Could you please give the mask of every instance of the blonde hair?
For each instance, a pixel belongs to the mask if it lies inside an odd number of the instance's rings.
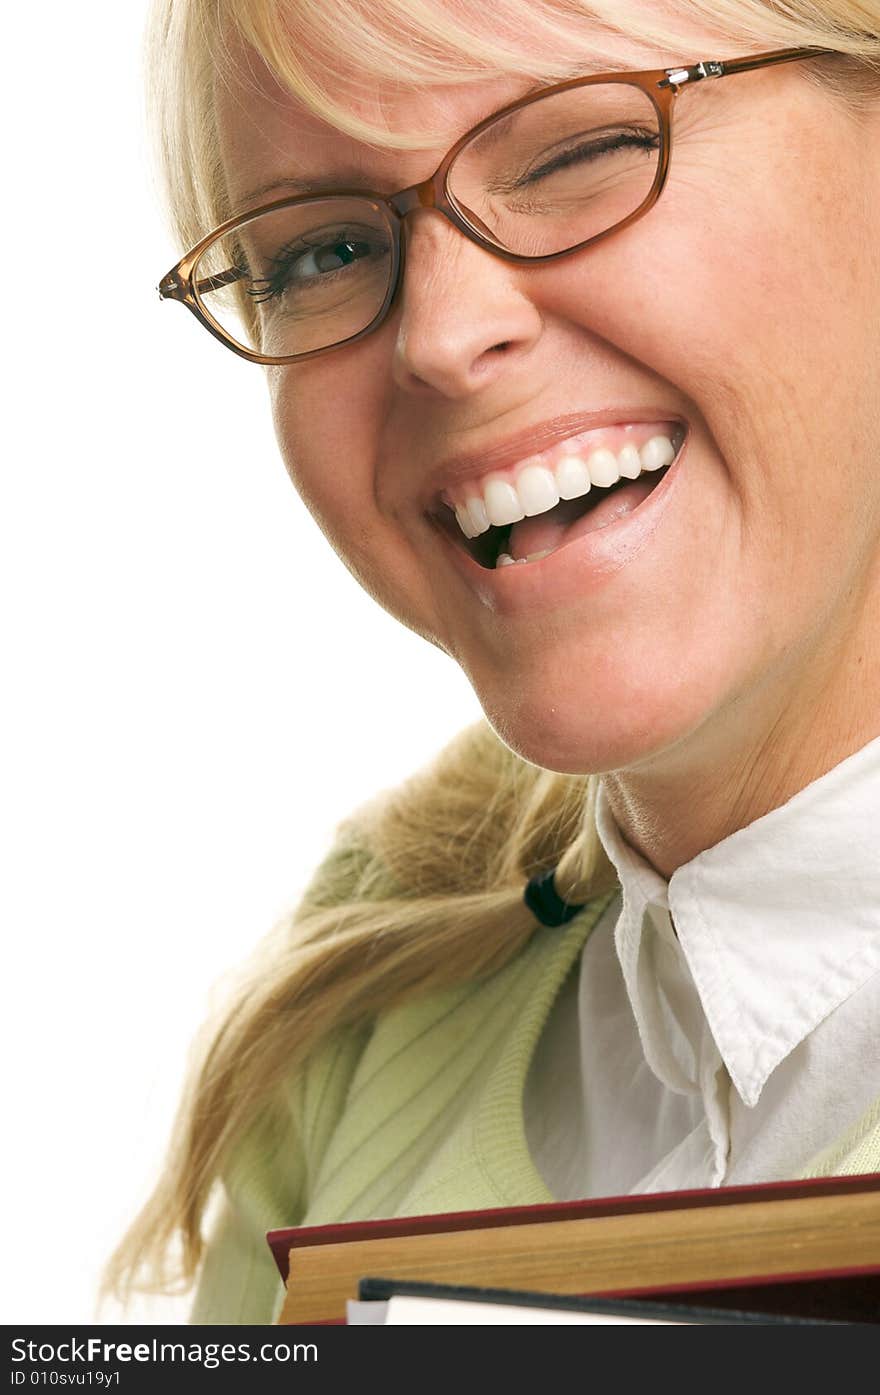
[[[202,1219],[215,1184],[246,1129],[271,1117],[280,1087],[327,1033],[340,1025],[364,1022],[405,997],[495,971],[519,952],[536,926],[521,897],[528,876],[558,864],[557,883],[569,901],[583,901],[613,886],[614,876],[595,833],[596,776],[560,775],[519,759],[482,720],[461,733],[425,770],[361,808],[340,827],[337,841],[297,908],[265,941],[218,1025],[208,1025],[199,1041],[163,1176],[108,1266],[104,1286],[125,1293],[134,1282],[163,1289],[192,1278],[202,1255]],[[366,121],[359,96],[385,78],[399,84],[401,71],[416,88],[514,73],[551,81],[573,72],[573,37],[581,25],[581,46],[601,58],[603,35],[624,34],[646,47],[674,49],[682,60],[724,55],[690,51],[694,23],[744,52],[781,47],[826,47],[841,54],[841,66],[808,68],[807,76],[848,101],[875,90],[880,69],[880,0],[688,0],[676,18],[629,0],[494,0],[489,27],[481,0],[156,0],[149,40],[151,100],[158,122],[160,168],[174,228],[185,247],[229,213],[214,119],[215,83],[227,79],[237,38],[255,51],[287,88],[319,114],[359,138],[402,148],[424,143],[424,134]],[[534,70],[535,27],[559,43],[560,63]]]

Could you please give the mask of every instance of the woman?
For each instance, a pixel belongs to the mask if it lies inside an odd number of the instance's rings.
[[[266,366],[278,439],[291,478],[345,564],[378,602],[462,665],[486,714],[430,768],[349,819],[290,925],[281,926],[206,1048],[183,1110],[167,1173],[116,1261],[117,1273],[160,1259],[180,1236],[185,1275],[199,1274],[195,1320],[271,1321],[280,1295],[263,1234],[272,1226],[875,1169],[880,1165],[880,868],[872,816],[880,807],[880,245],[880,5],[875,1],[688,0],[666,6],[507,0],[486,10],[457,0],[361,7],[329,0],[162,0],[154,34],[171,204],[183,245],[196,247],[161,283],[233,350]],[[202,1234],[205,1209],[217,1183],[221,1212]]]

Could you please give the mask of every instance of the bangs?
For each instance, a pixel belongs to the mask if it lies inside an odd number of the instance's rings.
[[[620,40],[644,54],[636,66],[655,67],[719,55],[703,50],[714,41],[737,54],[786,47],[832,47],[877,56],[878,0],[828,0],[819,7],[810,0],[636,0],[436,0],[213,0],[210,10],[215,36],[234,35],[262,59],[280,84],[310,110],[346,134],[389,148],[419,148],[431,139],[430,128],[398,130],[383,115],[376,89],[402,96],[435,87],[516,76],[547,84],[590,71],[612,71],[620,66]],[[229,47],[222,41],[211,46],[216,71],[229,67]],[[853,18],[864,18],[863,42],[853,45]]]
[[[452,84],[477,83],[515,76],[546,84],[589,71],[613,71],[620,66],[620,39],[644,48],[644,67],[657,66],[657,50],[679,53],[669,61],[682,61],[700,6],[690,4],[679,17],[674,6],[658,14],[658,7],[620,0],[596,0],[588,6],[577,0],[493,0],[491,6],[472,0],[220,0],[217,10],[222,32],[236,36],[262,59],[281,86],[314,113],[348,135],[389,148],[419,148],[430,142],[431,129],[394,129],[382,112],[376,89],[399,96]],[[229,74],[230,49],[228,41],[214,45],[214,67]],[[723,31],[713,4],[711,21],[721,37]],[[768,11],[759,5],[765,28]],[[707,22],[700,23],[704,41]]]

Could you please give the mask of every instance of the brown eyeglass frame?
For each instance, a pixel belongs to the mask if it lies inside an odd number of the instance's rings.
[[[216,339],[248,361],[272,366],[304,361],[350,345],[372,333],[386,317],[403,281],[404,258],[403,219],[416,209],[433,209],[441,213],[468,239],[506,261],[521,264],[540,264],[569,256],[625,228],[646,214],[656,202],[666,182],[671,158],[673,101],[682,87],[772,65],[837,53],[826,48],[793,48],[728,60],[702,60],[689,66],[611,73],[576,78],[536,91],[496,111],[465,133],[453,146],[433,174],[421,182],[388,196],[362,190],[337,189],[313,195],[299,195],[272,201],[227,220],[195,244],[162,279],[158,288],[160,298],[181,301]],[[658,114],[660,125],[660,150],[656,175],[650,191],[636,210],[610,228],[562,251],[534,256],[510,252],[473,224],[453,200],[447,188],[447,172],[462,149],[496,121],[550,95],[580,87],[611,82],[638,87],[648,96]],[[266,356],[245,348],[223,330],[200,299],[201,293],[232,284],[242,276],[236,268],[194,283],[192,273],[202,254],[218,239],[263,214],[298,205],[324,201],[334,197],[356,198],[371,205],[385,220],[391,233],[392,263],[388,291],[380,309],[366,327],[344,340],[296,355]]]

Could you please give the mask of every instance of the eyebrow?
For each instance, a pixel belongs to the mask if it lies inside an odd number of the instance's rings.
[[[363,184],[362,177],[354,176],[347,179],[344,175],[317,175],[308,179],[298,179],[294,177],[279,177],[254,187],[240,196],[236,203],[237,210],[243,212],[274,196],[319,194],[326,192],[334,192],[342,188],[356,189]],[[363,193],[372,192],[363,185]]]

